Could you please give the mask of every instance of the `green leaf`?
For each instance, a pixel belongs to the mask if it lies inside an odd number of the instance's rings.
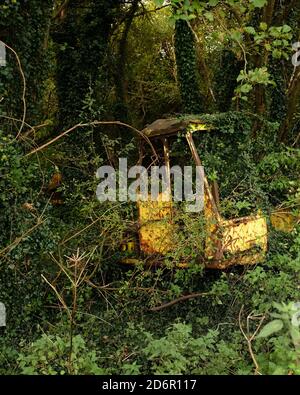
[[[213,13],[209,12],[205,12],[204,15],[210,22],[213,22],[214,18]]]
[[[266,23],[265,22],[261,22],[259,26],[262,31],[266,31],[268,27]]]
[[[271,44],[267,43],[264,45],[267,51],[271,51],[272,49]]]
[[[272,304],[274,308],[275,308],[279,311],[284,312],[286,311],[285,305],[281,304],[283,303],[273,302]]]
[[[297,330],[297,328],[293,326],[290,330],[290,334],[292,338],[292,340],[295,346],[299,347],[300,345],[300,333],[298,328]]]
[[[164,1],[165,0],[154,0],[155,5],[159,7],[163,5]]]
[[[213,6],[212,7],[216,6],[219,2],[219,0],[209,0],[209,6]]]
[[[283,25],[282,30],[283,33],[287,33],[291,31],[292,30],[290,26],[288,25]]]
[[[280,59],[282,54],[281,50],[275,49],[272,51],[272,56],[276,59]]]
[[[256,33],[255,28],[251,26],[247,26],[243,29],[249,34],[255,35]]]
[[[283,321],[279,319],[275,319],[264,326],[260,332],[256,337],[257,338],[264,338],[269,336],[279,331],[283,328]]]
[[[237,30],[235,30],[231,32],[231,37],[234,41],[235,40],[239,42],[242,41],[242,34]]]
[[[268,0],[251,0],[251,1],[254,6],[255,7],[260,8],[264,7],[267,3]]]
[[[247,75],[244,74],[243,69],[238,76],[237,78],[237,82],[239,82],[247,78]]]

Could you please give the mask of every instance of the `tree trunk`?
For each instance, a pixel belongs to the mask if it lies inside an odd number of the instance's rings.
[[[188,23],[184,20],[177,20],[175,28],[175,51],[177,71],[177,76],[182,102],[183,111],[186,113],[198,113],[203,111],[202,102],[199,87],[199,81],[197,73],[197,63],[195,45],[195,37]]]
[[[25,99],[22,99],[24,86],[24,82],[21,73],[16,57],[11,50],[7,49],[7,65],[4,67],[0,67],[0,84],[1,112],[10,117],[21,119],[26,112],[26,122],[33,125],[41,122],[43,118],[42,109],[42,105],[44,90],[44,82],[48,76],[49,70],[47,39],[46,41],[53,8],[53,0],[44,0],[43,2],[35,0],[28,0],[10,8],[5,12],[1,10],[0,19],[0,25],[1,39],[15,51],[19,58],[26,82]]]

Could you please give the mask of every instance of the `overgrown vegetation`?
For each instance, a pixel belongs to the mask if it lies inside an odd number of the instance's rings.
[[[0,66],[0,300],[7,308],[6,327],[0,327],[0,374],[72,375],[77,374],[300,374],[300,326],[300,261],[299,205],[300,201],[300,134],[300,68],[292,65],[292,43],[300,41],[300,6],[298,0],[211,0],[207,1],[85,0],[68,1],[6,0],[0,4],[0,39],[6,47],[6,66]],[[174,220],[184,232],[177,232],[176,249],[167,254],[163,265],[151,267],[148,256],[140,254],[136,265],[121,265],[122,248],[138,231],[136,204],[132,202],[98,202],[96,171],[103,164],[118,168],[118,157],[128,158],[129,165],[139,163],[139,157],[153,151],[147,140],[142,148],[140,129],[159,118],[180,117],[185,113],[193,114],[211,127],[209,132],[199,132],[195,139],[209,182],[218,182],[220,189],[220,213],[228,219],[260,213],[268,219],[268,251],[263,263],[246,266],[233,266],[225,270],[204,269],[204,242],[208,234],[202,214],[179,213]],[[298,218],[288,233],[273,229],[269,215],[277,208]],[[172,156],[178,164],[187,165],[192,159],[182,135],[171,140]],[[178,267],[182,262],[189,263],[187,268]]]

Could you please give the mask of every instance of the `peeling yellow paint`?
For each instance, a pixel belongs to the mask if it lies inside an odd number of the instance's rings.
[[[263,251],[267,251],[267,223],[265,218],[261,216],[250,216],[228,221],[224,220],[222,225],[224,229],[223,234],[222,244],[223,250],[232,254],[239,252],[243,252],[252,248],[257,247]]]
[[[139,228],[140,246],[142,251],[148,254],[154,254],[156,253],[165,254],[171,250],[174,245],[174,236],[176,231],[176,227],[172,222],[172,201],[165,201],[168,197],[166,193],[162,193],[158,195],[157,201],[138,201],[139,219],[140,230]]]
[[[215,220],[212,209],[209,204],[209,200],[205,199],[205,207],[204,214],[206,218],[206,225],[207,233],[205,253],[208,262],[206,267],[213,267],[224,268],[233,264],[254,264],[263,259],[267,249],[267,223],[265,218],[261,215],[245,217],[231,220],[226,220],[222,219],[220,223]],[[163,195],[160,194],[157,201],[138,202],[140,227],[139,233],[141,250],[148,254],[160,254],[164,255],[176,247],[175,237],[178,228],[172,221],[172,202],[163,201]],[[182,267],[187,266],[184,263]]]
[[[300,223],[300,215],[296,215],[291,213],[291,212],[286,211],[282,210],[280,211],[276,211],[271,214],[270,219],[272,225],[276,230],[288,233],[292,231],[295,227],[296,225]]]

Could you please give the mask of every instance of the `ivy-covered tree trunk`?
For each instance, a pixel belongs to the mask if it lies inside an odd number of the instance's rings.
[[[24,83],[16,56],[10,49],[6,49],[7,57],[7,62],[5,67],[0,67],[0,114],[19,119],[22,119],[25,110],[26,114],[26,122],[33,124],[37,124],[42,120],[43,116],[41,109],[45,83],[44,82],[48,75],[49,62],[48,61],[47,40],[53,7],[53,0],[35,0],[19,1],[21,0],[12,2],[8,5],[0,5],[0,37],[3,42],[11,47],[17,53],[25,79],[25,97],[22,99],[24,92]]]
[[[127,44],[128,36],[135,14],[139,7],[139,0],[133,0],[127,16],[124,23],[124,26],[118,46],[117,63],[116,61],[115,72],[116,102],[114,112],[116,118],[122,121],[127,121],[128,115],[128,110],[126,100],[126,67]]]
[[[52,35],[57,44],[57,91],[59,107],[59,124],[60,128],[69,126],[81,120],[80,116],[85,102],[88,108],[89,106],[88,100],[92,101],[96,99],[93,96],[96,81],[98,77],[104,81],[107,81],[108,75],[108,71],[105,65],[109,43],[111,28],[114,18],[114,13],[121,1],[111,0],[96,0],[87,2],[83,0],[77,0],[70,3],[62,14],[58,19],[56,27]],[[100,107],[102,103],[97,103]]]
[[[177,77],[179,85],[182,102],[183,110],[186,113],[200,113],[203,109],[199,87],[199,79],[197,73],[197,60],[195,46],[195,37],[188,23],[184,20],[181,19],[176,21],[175,32],[175,51],[177,70]]]
[[[283,142],[293,142],[295,138],[299,133],[300,123],[300,74],[299,67],[293,67],[292,63],[289,61],[288,67],[282,67],[282,77],[286,75],[287,69],[289,72],[289,77],[286,82],[285,89],[285,96],[286,98],[285,103],[286,111],[281,120],[281,127],[279,136],[279,140]],[[299,0],[286,0],[286,7],[282,10],[282,14],[278,18],[282,20],[292,27],[293,35],[293,42],[300,42],[300,26],[299,22],[300,18],[300,4]],[[276,19],[274,23],[279,23]]]
[[[273,56],[266,50],[262,49],[261,51],[252,54],[251,61],[252,68],[268,67],[272,79],[276,85],[267,87],[261,84],[254,85],[254,110],[256,114],[263,116],[273,121],[279,122],[281,126],[277,140],[287,142],[287,136],[292,137],[295,126],[299,119],[299,97],[300,83],[296,73],[294,73],[294,78],[290,78],[293,74],[293,67],[291,59],[292,55],[286,59],[281,58],[280,61],[277,57]],[[300,4],[299,0],[269,0],[262,9],[256,9],[252,17],[251,24],[256,30],[260,29],[261,22],[268,28],[289,25],[293,34],[293,42],[299,41],[299,32]],[[262,121],[257,119],[253,126],[254,136],[259,131],[262,125]]]
[[[220,53],[219,67],[215,73],[214,90],[216,93],[217,107],[220,112],[230,111],[232,107],[233,103],[232,99],[234,96],[234,91],[237,85],[237,78],[242,67],[242,63],[236,56],[232,50],[225,49]]]
[[[264,96],[269,98],[269,101],[263,99],[263,106],[260,107],[260,100],[263,95],[256,94],[256,112],[265,116],[267,115],[270,120],[279,122],[281,125],[278,140],[287,142],[290,137],[293,141],[295,126],[299,120],[299,108],[300,102],[299,98],[300,92],[300,82],[299,75],[292,65],[291,56],[286,59],[282,59],[279,61],[266,54],[260,53],[255,57],[257,58],[256,67],[260,67],[268,64],[271,75],[277,85],[267,88],[258,85],[255,89],[256,93],[261,92]],[[300,10],[300,4],[299,0],[270,0],[261,12],[261,18],[258,22],[262,21],[269,26],[282,26],[286,25],[290,26],[293,33],[293,38],[291,43],[299,41],[300,27],[299,28]]]

